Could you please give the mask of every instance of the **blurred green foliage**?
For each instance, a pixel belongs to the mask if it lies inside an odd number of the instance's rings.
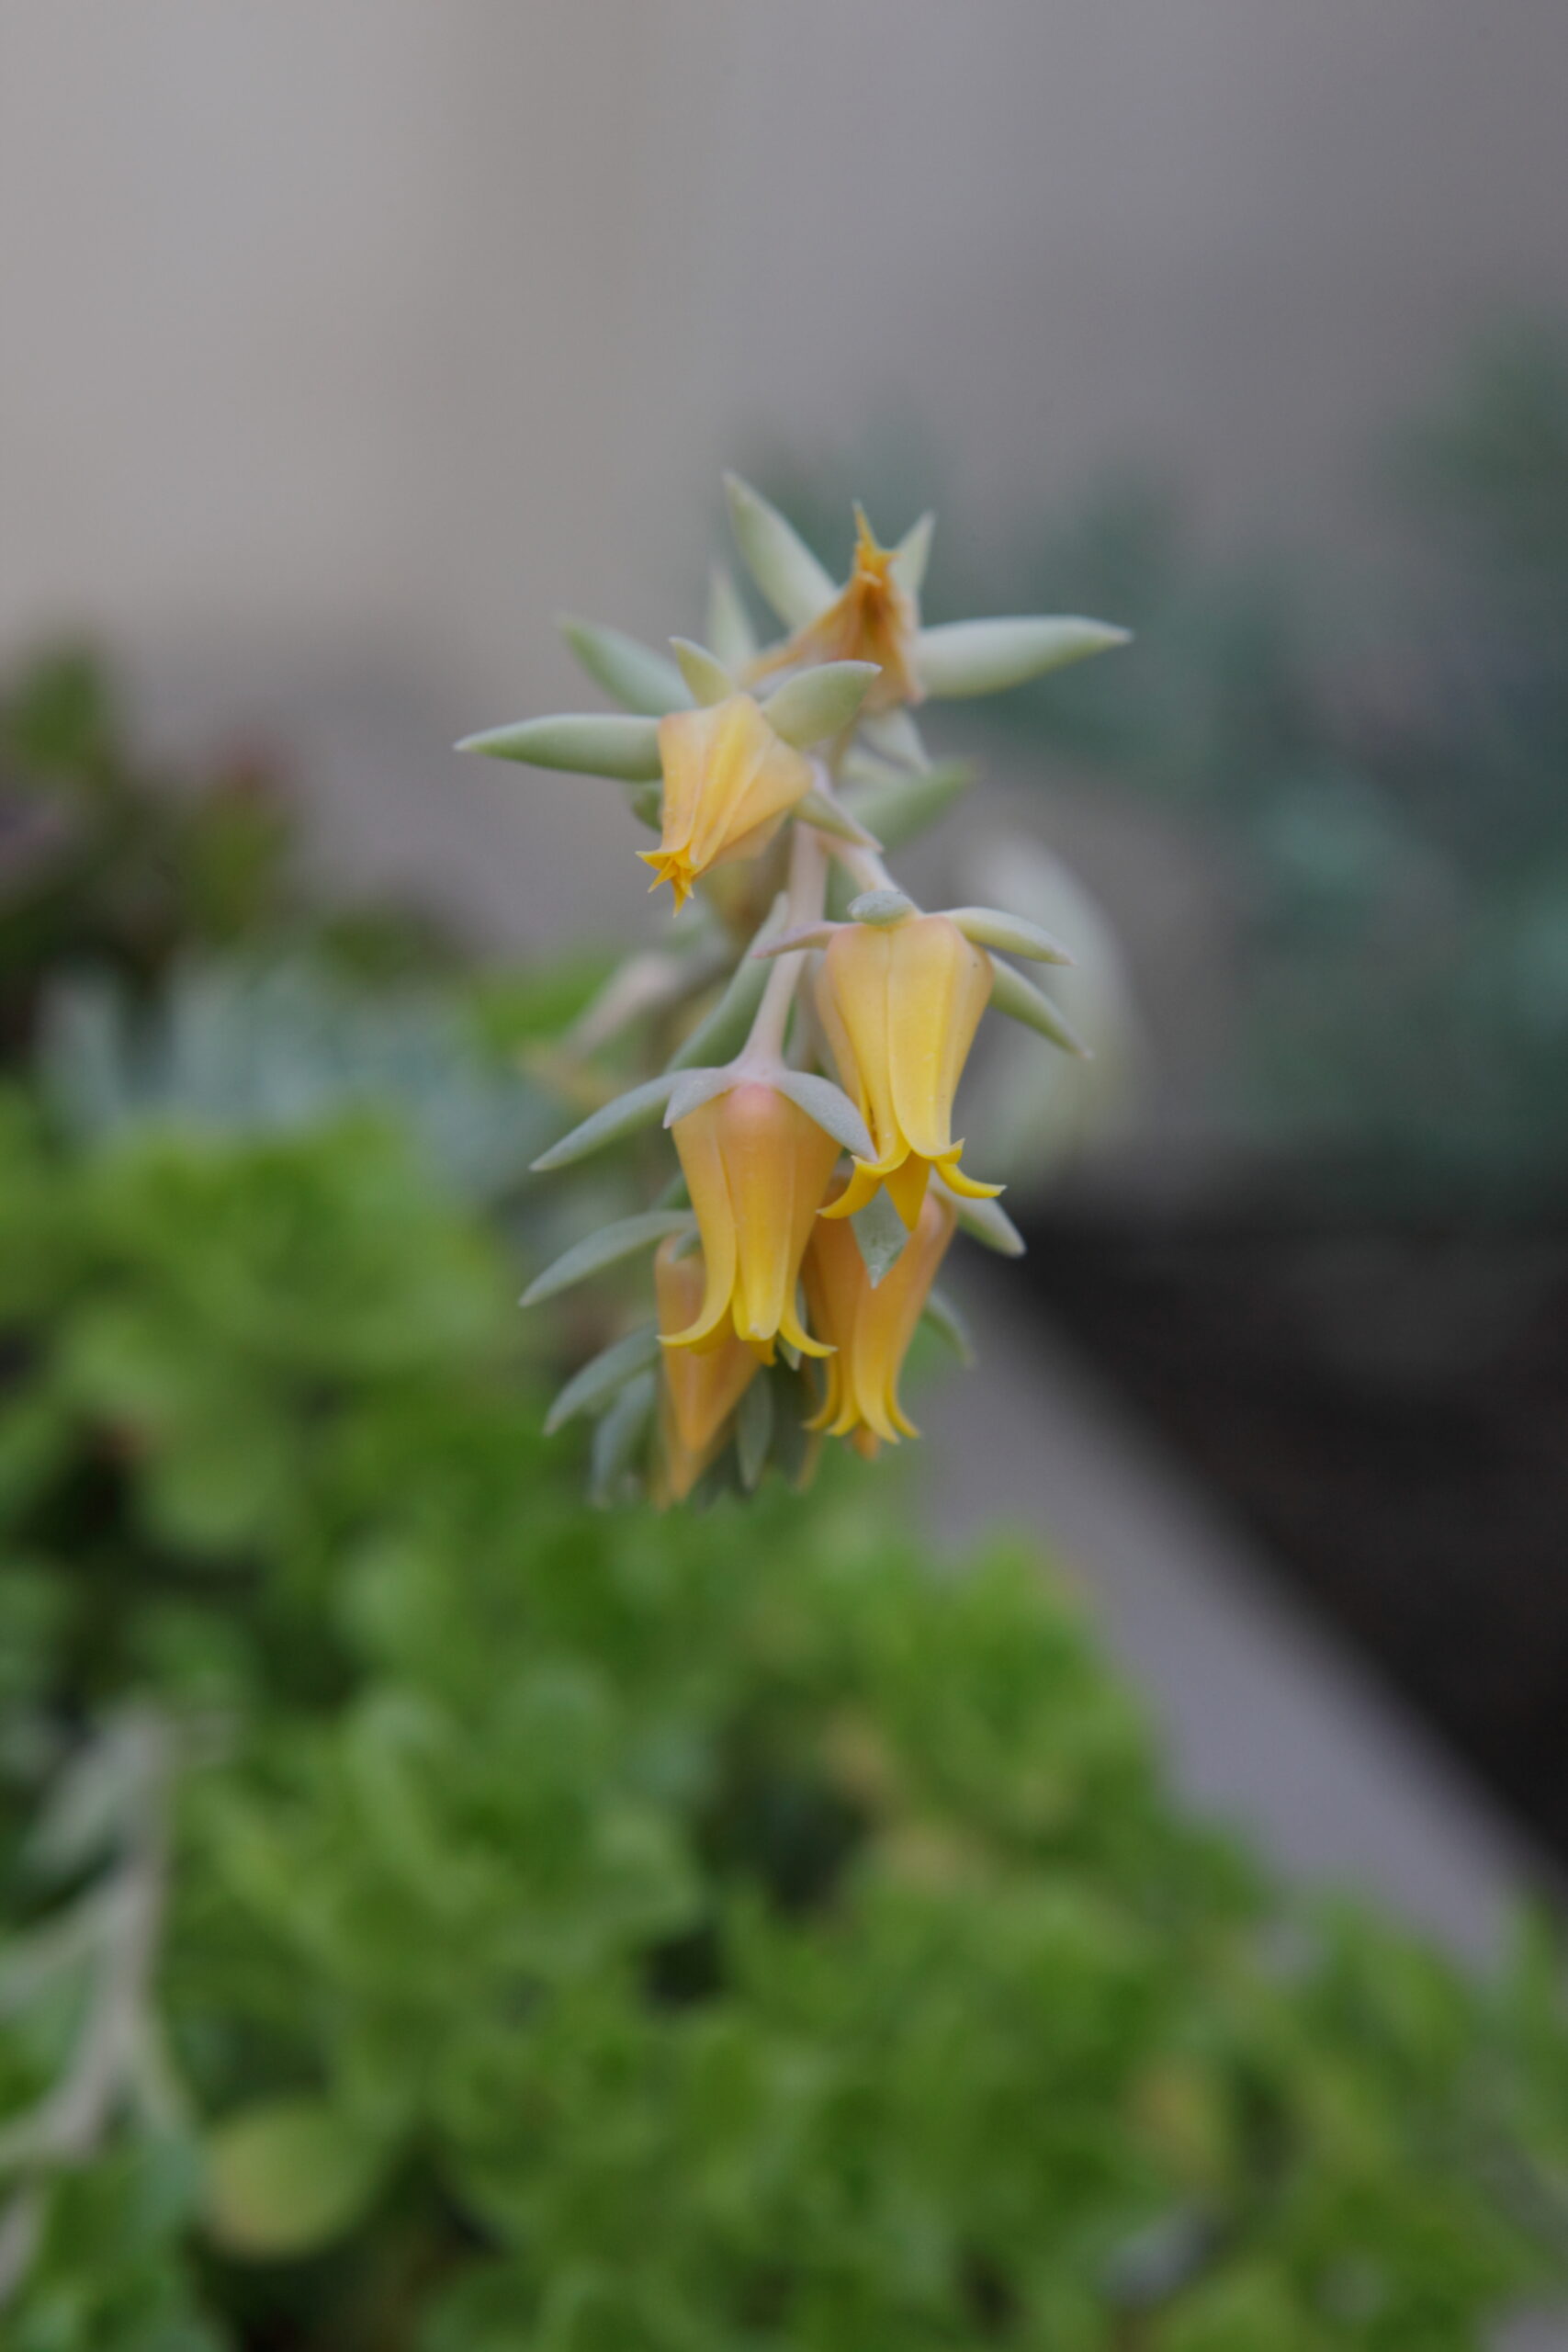
[[[45,654],[0,694],[0,1066],[28,1071],[60,1122],[84,1141],[155,1116],[240,1133],[291,1129],[352,1107],[393,1106],[442,1171],[472,1196],[495,1199],[513,1188],[559,1115],[518,1074],[515,1057],[566,1025],[602,981],[611,958],[582,953],[547,968],[470,970],[442,927],[403,906],[335,903],[310,888],[294,808],[276,764],[248,753],[227,756],[199,778],[162,773],[135,751],[110,673],[87,651],[68,648]]]
[[[1568,2049],[1552,1949],[1535,1936],[1499,1982],[1482,1985],[1363,1912],[1287,1905],[1250,1863],[1173,1804],[1137,1708],[1099,1660],[1076,1600],[1006,1543],[955,1569],[891,1526],[886,1487],[857,1475],[698,1518],[587,1510],[572,1450],[539,1433],[555,1342],[528,1339],[510,1303],[539,1234],[432,1140],[412,1081],[278,1120],[266,1088],[214,1108],[172,1047],[94,1118],[19,1018],[0,1134],[0,2334],[11,2352],[930,2352],[996,2343],[1052,2352],[1461,2352],[1511,2299],[1559,2278],[1568,2238]],[[292,911],[213,935],[189,873],[160,850],[155,957],[107,865],[55,902],[21,973],[33,1008],[48,1005],[62,942],[134,981],[149,1020],[169,1019],[190,941],[254,953]],[[570,1017],[581,979],[453,977],[451,1003],[489,1050]],[[48,705],[36,680],[8,707]]]
[[[129,747],[122,710],[109,673],[87,650],[65,648],[40,656],[0,697],[0,1048],[17,1051],[37,1012],[37,993],[62,967],[85,960],[143,989],[160,978],[172,956],[309,934],[372,967],[436,958],[440,951],[434,932],[401,914],[314,910],[299,881],[289,809],[279,778],[267,763],[244,752],[233,754],[197,790],[149,768]]]
[[[1081,610],[1103,614],[1134,628],[1137,641],[1113,662],[1074,668],[988,706],[998,766],[1011,777],[1031,770],[1146,796],[1203,842],[1237,918],[1244,949],[1236,1047],[1209,1109],[1296,1184],[1306,1179],[1394,1208],[1536,1209],[1560,1201],[1568,1154],[1568,335],[1520,327],[1482,346],[1446,398],[1393,439],[1378,466],[1383,540],[1399,547],[1379,568],[1284,554],[1243,560],[1200,551],[1176,500],[1150,478],[1114,481],[1075,510],[1041,502],[983,574],[964,571],[953,533],[937,532],[927,600],[934,618],[960,610]],[[868,453],[853,484],[896,524],[940,476],[926,452],[916,469],[897,436]],[[808,536],[839,513],[840,468],[774,469],[767,478]]]
[[[856,1488],[697,1519],[585,1512],[518,1348],[501,1248],[386,1128],[361,1122],[256,1142],[142,1131],[85,1158],[65,1153],[14,1102],[0,1148],[0,1261],[11,1375],[0,1417],[6,1555],[0,1637],[9,1681],[6,1978],[92,1875],[39,1870],[39,1791],[131,1703],[174,1727],[167,1916],[141,1997],[175,2090],[152,2104],[133,2070],[86,2165],[42,2165],[48,2223],[4,2340],[20,2352],[146,2352],[186,2342],[423,2348],[941,2345],[1238,2347],[1471,2346],[1481,2312],[1546,2271],[1568,2138],[1568,2051],[1549,1965],[1483,1992],[1394,1931],[1348,1913],[1290,1924],[1249,1868],[1172,1809],[1135,1708],[1098,1662],[1076,1605],[1012,1546],[939,1570]],[[74,2067],[85,1991],[53,1978],[5,2010],[0,2066],[16,2107]]]

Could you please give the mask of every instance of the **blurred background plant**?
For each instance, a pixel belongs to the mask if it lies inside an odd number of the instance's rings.
[[[1381,437],[1361,469],[1378,552],[1222,557],[1205,548],[1157,481],[1113,481],[1074,511],[1022,519],[987,590],[998,604],[1072,594],[1122,616],[1137,633],[1114,683],[1085,670],[994,705],[987,760],[1010,829],[973,886],[1074,936],[1096,937],[1093,908],[1063,909],[1063,855],[1093,884],[1132,962],[1132,1001],[1112,963],[1093,1012],[1061,996],[1085,1034],[1124,1042],[1098,1102],[1073,1074],[1010,1058],[976,1087],[972,1133],[1012,1183],[1008,1201],[1031,1239],[1025,1265],[1048,1312],[1242,1511],[1275,1559],[1544,1838],[1568,1850],[1568,1588],[1561,1573],[1568,1531],[1568,336],[1539,322],[1487,335],[1409,424]],[[937,460],[889,438],[852,466],[897,512]],[[848,468],[777,464],[772,486],[807,529]],[[929,594],[933,613],[976,596],[939,532]]]
[[[996,1546],[956,1577],[890,1527],[852,1464],[810,1500],[765,1501],[738,1560],[735,1521],[588,1510],[571,1449],[539,1436],[542,1382],[582,1329],[526,1340],[511,1297],[556,1245],[550,1204],[515,1187],[544,1108],[514,1064],[568,1024],[603,967],[475,972],[423,925],[309,904],[291,879],[284,808],[221,777],[173,798],[135,786],[102,680],[76,655],[24,677],[6,698],[6,830],[32,829],[0,909],[14,994],[0,1148],[0,2297],[15,2352],[671,2347],[1043,2342],[1167,2352],[1470,2346],[1484,2316],[1557,2278],[1568,2248],[1568,2039],[1544,1934],[1484,1986],[1364,1912],[1284,1902],[1258,1867],[1172,1805],[1135,1705],[1097,1658],[1077,1600],[1023,1551]]]
[[[1148,802],[1190,835],[1220,877],[1240,936],[1236,1026],[1210,1063],[1202,1115],[1246,1177],[1396,1214],[1539,1214],[1561,1203],[1568,1157],[1568,673],[1561,655],[1568,611],[1568,337],[1543,324],[1500,333],[1475,351],[1448,393],[1368,466],[1387,511],[1390,550],[1377,569],[1284,555],[1222,559],[1197,545],[1176,498],[1155,479],[1110,479],[1078,506],[1015,515],[1010,549],[966,577],[961,535],[938,533],[926,600],[934,615],[978,607],[1046,609],[1066,598],[1123,616],[1136,637],[1114,677],[1089,665],[985,707],[994,768],[1008,783],[1075,783]],[[763,479],[800,527],[820,544],[844,482],[897,513],[941,500],[941,455],[892,435],[841,459],[775,464]]]

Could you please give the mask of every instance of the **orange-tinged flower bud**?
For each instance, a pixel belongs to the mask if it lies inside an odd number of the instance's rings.
[[[955,1226],[955,1212],[950,1201],[929,1193],[903,1252],[874,1289],[854,1235],[846,1224],[819,1218],[805,1258],[803,1278],[814,1324],[833,1342],[836,1351],[826,1363],[827,1397],[808,1427],[852,1439],[862,1452],[874,1452],[876,1439],[893,1442],[919,1434],[898,1403],[897,1384],[902,1363]]]
[[[897,551],[880,547],[863,514],[857,511],[857,539],[853,567],[847,583],[829,606],[755,666],[752,675],[761,676],[780,669],[841,660],[875,661],[881,671],[866,695],[864,708],[871,713],[924,699],[914,660],[920,622],[915,600],[901,582],[895,569]]]
[[[684,1499],[719,1448],[731,1413],[759,1370],[767,1351],[735,1338],[732,1331],[719,1329],[703,1345],[667,1348],[662,1356],[659,1416],[660,1485],[664,1498],[674,1503]],[[705,1285],[704,1261],[696,1250],[677,1257],[673,1237],[661,1244],[653,1261],[659,1327],[662,1336],[679,1333],[698,1313]]]
[[[994,1197],[1001,1187],[979,1183],[960,1171],[961,1143],[950,1137],[953,1095],[993,983],[990,961],[945,915],[914,916],[885,927],[853,923],[836,933],[827,948],[818,983],[817,1002],[846,1088],[854,1092],[877,1149],[874,1161],[856,1160],[850,1186],[824,1214],[831,1219],[850,1216],[866,1204],[884,1182],[907,1228],[913,1231],[933,1165],[952,1189],[969,1197]]]
[[[674,713],[659,722],[658,739],[664,782],[662,833],[660,849],[638,854],[655,873],[654,888],[666,879],[671,884],[678,910],[697,877],[716,864],[755,854],[767,845],[785,815],[812,787],[813,767],[805,754],[783,741],[750,695],[738,694],[710,707]]]
[[[667,1336],[667,1347],[694,1347],[720,1329],[727,1315],[738,1339],[764,1344],[770,1362],[776,1335],[810,1355],[828,1352],[800,1326],[795,1300],[800,1263],[818,1208],[826,1193],[840,1146],[793,1102],[763,1080],[746,1080],[678,1119],[672,1131],[702,1238],[706,1285],[701,1309],[686,1328]]]

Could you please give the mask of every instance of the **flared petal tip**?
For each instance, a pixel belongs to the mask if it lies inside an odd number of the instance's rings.
[[[815,1340],[798,1328],[793,1334],[787,1331],[783,1334],[786,1340],[803,1355],[819,1360],[829,1358],[837,1352],[835,1345]]]
[[[695,876],[683,858],[660,851],[636,853],[638,860],[652,868],[653,878],[649,886],[650,894],[668,881],[671,888],[675,911],[679,912],[691,894]]]
[[[942,1183],[953,1193],[969,1200],[988,1200],[998,1198],[1006,1189],[1005,1184],[990,1183],[968,1175],[960,1165],[964,1146],[962,1142],[932,1162]]]
[[[974,1200],[989,1200],[998,1198],[1006,1189],[1005,1184],[986,1182],[968,1177],[957,1167],[944,1167],[942,1170],[942,1181],[950,1190],[963,1198]]]
[[[696,1322],[677,1332],[659,1334],[661,1349],[700,1349],[715,1330],[719,1317],[716,1315],[710,1317],[699,1317]]]
[[[829,1221],[838,1221],[852,1216],[867,1206],[898,1164],[852,1159],[850,1180],[836,1199],[818,1211],[819,1216]]]

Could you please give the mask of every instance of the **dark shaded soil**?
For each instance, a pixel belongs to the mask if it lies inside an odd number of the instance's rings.
[[[1166,1227],[1065,1218],[1034,1226],[1023,1267],[1056,1318],[1248,1521],[1292,1579],[1469,1760],[1517,1816],[1568,1855],[1568,1231],[1500,1236],[1483,1232],[1321,1227],[1254,1216]]]

